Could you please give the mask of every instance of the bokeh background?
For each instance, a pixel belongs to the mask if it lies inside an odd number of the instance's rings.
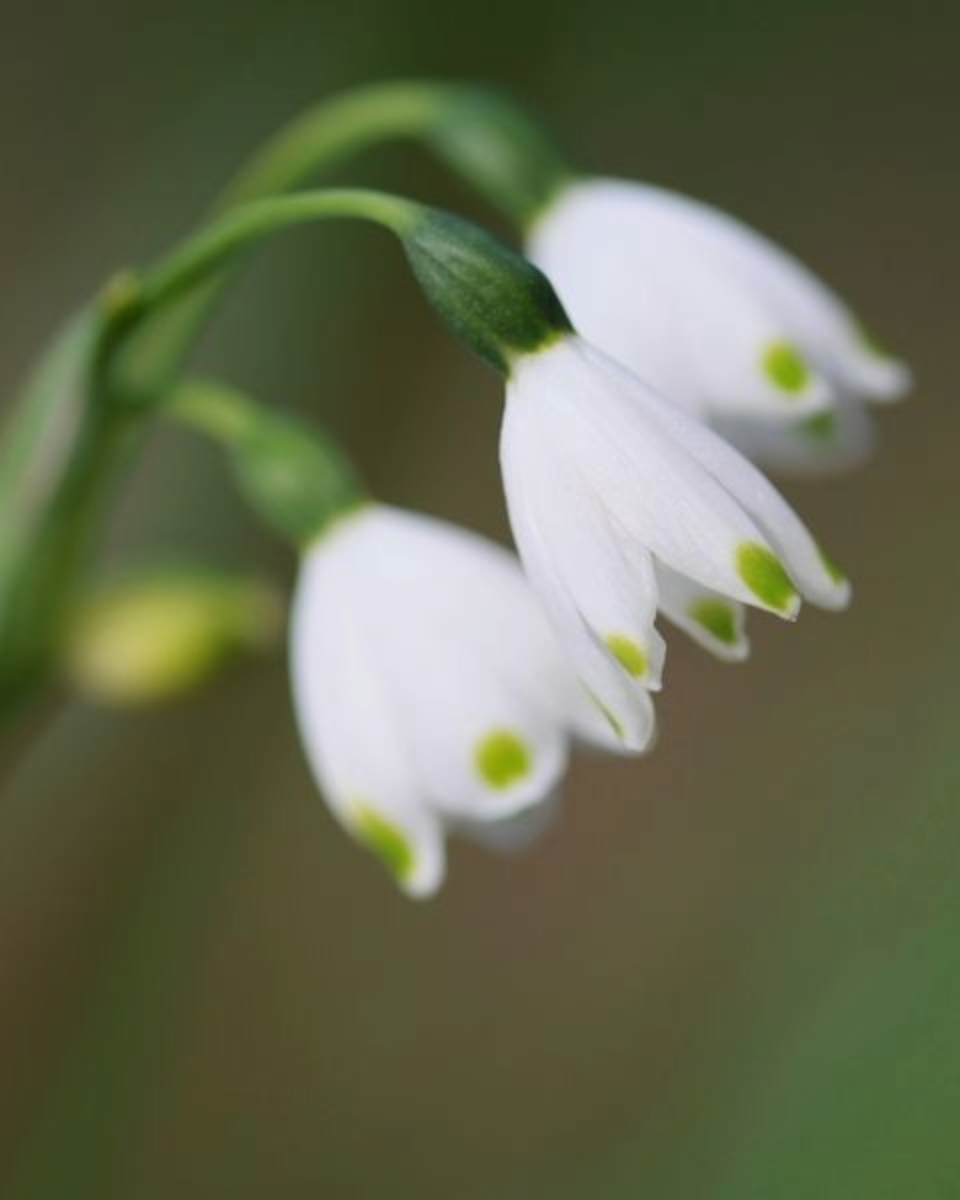
[[[918,372],[916,398],[883,418],[883,453],[858,476],[786,489],[856,581],[856,607],[842,619],[808,611],[795,629],[756,619],[751,664],[725,669],[674,640],[658,752],[643,763],[577,761],[562,822],[520,860],[456,845],[448,887],[435,903],[410,905],[332,823],[312,787],[293,730],[282,654],[238,670],[187,703],[148,715],[103,714],[78,704],[57,710],[7,781],[0,808],[0,1195],[21,1198],[514,1197],[772,1200],[960,1196],[960,879],[960,711],[958,411],[955,399],[960,17],[949,3],[609,0],[489,0],[483,7],[430,0],[76,2],[0,0],[0,394],[9,395],[53,325],[119,264],[148,260],[186,230],[246,152],[305,104],[355,82],[409,74],[496,79],[541,109],[588,166],[663,182],[723,204],[785,241],[834,282]],[[204,362],[278,404],[325,414],[349,440],[381,495],[506,536],[494,453],[500,402],[496,380],[446,336],[418,297],[394,248],[368,229],[299,233],[259,257],[204,348]],[[115,515],[104,552],[109,561],[193,555],[291,578],[292,564],[240,508],[215,452],[182,434],[153,437]],[[417,151],[395,147],[368,155],[340,178],[385,184],[493,220]]]

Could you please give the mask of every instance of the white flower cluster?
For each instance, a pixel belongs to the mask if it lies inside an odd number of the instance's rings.
[[[911,375],[904,364],[881,351],[841,300],[798,260],[751,228],[715,208],[655,186],[593,178],[568,186],[531,230],[527,252],[553,282],[579,331],[678,405],[715,426],[752,459],[781,470],[824,471],[860,463],[873,445],[869,406],[894,401],[908,391]]]
[[[840,301],[799,263],[743,225],[711,208],[652,187],[600,180],[574,183],[560,194],[532,231],[527,252],[554,283],[578,333],[560,334],[510,363],[500,456],[509,512],[520,560],[474,535],[422,516],[371,504],[338,520],[304,556],[291,629],[293,683],[298,718],[310,762],[332,809],[348,830],[382,857],[404,889],[418,897],[434,892],[444,877],[444,838],[451,829],[507,845],[532,834],[550,810],[574,739],[629,753],[646,749],[655,730],[651,693],[661,686],[665,646],[656,624],[659,615],[724,660],[745,658],[744,605],[793,619],[803,599],[829,610],[846,606],[851,590],[788,504],[753,463],[812,469],[857,461],[870,442],[869,404],[898,397],[909,384],[907,368],[875,350]]]

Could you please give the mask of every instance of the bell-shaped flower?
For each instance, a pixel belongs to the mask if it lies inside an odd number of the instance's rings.
[[[798,469],[839,467],[858,461],[871,446],[871,424],[866,406],[895,399],[907,390],[911,376],[904,364],[879,351],[843,302],[799,261],[748,226],[710,206],[651,185],[589,178],[568,184],[535,223],[528,239],[528,254],[552,280],[578,331],[683,408],[711,422],[748,454],[772,466]]]
[[[445,833],[464,832],[491,843],[506,844],[530,835],[546,815],[535,812],[554,798],[566,766],[570,741],[574,736],[609,749],[621,748],[620,740],[578,680],[513,555],[482,538],[430,517],[370,503],[335,521],[304,555],[293,608],[290,641],[294,701],[301,735],[313,772],[333,812],[351,834],[381,856],[406,892],[421,897],[436,891],[445,873]],[[632,744],[645,745],[653,730],[653,709],[647,701]]]
[[[710,648],[733,659],[745,655],[740,604],[754,605],[788,618],[796,616],[801,596],[824,608],[839,609],[847,604],[851,588],[825,557],[795,513],[764,476],[720,436],[646,386],[631,373],[572,333],[518,359],[509,378],[501,445],[502,469],[513,531],[523,564],[588,689],[627,736],[644,722],[647,689],[658,687],[664,646],[654,624],[658,610]]]

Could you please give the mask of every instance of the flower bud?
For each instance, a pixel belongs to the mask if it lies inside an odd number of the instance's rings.
[[[282,602],[275,589],[263,580],[186,567],[131,576],[102,585],[83,600],[68,627],[62,653],[62,668],[74,688],[88,700],[107,706],[133,707],[172,700],[205,683],[241,654],[269,648],[279,636],[282,619]]]

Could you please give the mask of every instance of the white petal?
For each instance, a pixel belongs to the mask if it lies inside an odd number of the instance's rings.
[[[651,415],[710,472],[759,524],[803,595],[813,603],[828,609],[841,609],[850,602],[851,587],[826,557],[794,511],[764,475],[714,431],[658,397],[653,397],[648,408]]]
[[[528,434],[538,432],[527,411],[508,402],[501,439],[501,459],[512,529],[531,584],[540,597],[583,683],[612,725],[626,749],[645,749],[653,733],[653,710],[643,686],[619,663],[605,643],[605,635],[624,631],[659,656],[659,637],[654,644],[653,617],[656,593],[638,589],[633,615],[622,556],[608,546],[608,533],[599,549],[590,544],[592,500],[580,488],[564,493],[570,476],[563,476],[559,487],[549,487],[549,478],[561,481],[561,470],[544,442],[530,444]],[[566,517],[578,500],[588,515],[585,525],[573,517],[573,528]],[[605,602],[602,584],[614,578],[614,594]],[[580,549],[589,568],[576,573],[576,552]],[[609,557],[597,578],[591,570],[607,551]],[[591,624],[590,616],[601,622],[599,630]],[[571,534],[575,539],[572,549],[566,543]]]
[[[661,420],[664,407],[698,427],[699,423],[667,404],[609,358],[573,336],[520,363],[510,383],[504,427],[505,445],[517,444],[504,460],[504,476],[519,481],[537,456],[537,430],[554,435],[549,451],[555,462],[572,462],[625,533],[672,569],[713,590],[791,618],[797,612],[798,600],[785,585],[777,593],[756,589],[753,576],[744,571],[744,555],[761,559],[776,570],[775,557],[762,533],[743,508]]]
[[[528,252],[554,282],[580,333],[690,411],[762,414],[787,420],[818,411],[831,402],[832,390],[826,379],[805,359],[786,327],[749,281],[727,268],[726,262],[691,238],[686,224],[656,199],[654,190],[610,181],[596,180],[571,186],[535,228]]]
[[[358,600],[382,670],[391,685],[397,715],[415,763],[417,775],[433,807],[441,813],[496,821],[542,800],[555,787],[567,764],[566,734],[544,692],[568,671],[555,645],[522,643],[525,623],[529,632],[539,617],[517,567],[505,554],[444,524],[417,515],[381,509],[379,537],[370,539],[363,557]]]
[[[513,854],[528,848],[541,838],[554,823],[561,809],[560,795],[558,791],[533,808],[525,810],[515,816],[492,822],[486,821],[479,822],[466,820],[454,822],[453,828],[459,833],[485,847],[506,854]]]
[[[645,185],[627,186],[650,220],[657,211],[666,225],[673,223],[678,237],[686,238],[697,253],[712,256],[731,275],[751,287],[769,310],[829,379],[835,380],[839,388],[878,402],[900,398],[912,385],[909,367],[876,349],[843,301],[818,277],[786,250],[735,218],[711,206],[667,190]]]
[[[553,572],[575,605],[580,618],[609,651],[619,671],[625,671],[643,686],[656,690],[660,684],[665,645],[655,628],[658,592],[650,553],[621,528],[616,517],[568,461],[564,461],[552,446],[548,433],[543,436],[540,454],[527,455],[522,487],[526,495],[538,494],[533,502],[539,514]]]
[[[712,423],[720,434],[750,459],[764,467],[782,474],[801,476],[826,476],[849,470],[861,465],[870,458],[876,443],[875,422],[863,403],[844,396],[832,411],[802,422],[786,424],[747,419],[715,419]]]
[[[656,569],[660,591],[660,608],[664,616],[701,646],[720,659],[729,662],[743,661],[749,654],[749,643],[745,634],[745,613],[741,605],[717,593],[701,587],[661,565]]]
[[[437,891],[446,870],[443,835],[439,819],[426,807],[390,701],[383,689],[379,665],[371,659],[371,649],[366,633],[356,618],[349,594],[343,595],[342,556],[350,554],[350,537],[345,530],[336,530],[305,558],[296,592],[290,624],[291,670],[295,712],[308,759],[327,803],[347,830],[384,858],[402,886],[410,895],[425,896]]]

